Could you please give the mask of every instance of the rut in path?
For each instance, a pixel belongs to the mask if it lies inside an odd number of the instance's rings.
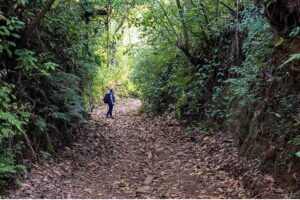
[[[169,117],[147,117],[139,114],[138,109],[141,103],[137,100],[129,100],[116,105],[116,119],[106,119],[104,115],[104,107],[98,108],[77,142],[71,148],[66,148],[55,158],[51,158],[39,164],[32,165],[31,172],[25,178],[19,189],[11,193],[9,197],[16,198],[223,198],[241,198],[246,196],[242,183],[225,171],[226,159],[230,162],[237,160],[237,155],[230,139],[224,139],[217,141],[218,137],[212,138],[203,136],[191,137],[184,130],[178,122]],[[225,151],[227,159],[224,158]]]

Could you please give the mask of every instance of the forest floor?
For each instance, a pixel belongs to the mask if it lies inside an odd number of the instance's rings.
[[[87,124],[77,140],[70,148],[63,149],[55,159],[51,157],[37,164],[32,164],[30,172],[24,177],[18,189],[13,191],[9,194],[9,198],[234,198],[257,197],[282,197],[282,191],[274,186],[274,179],[267,175],[254,175],[259,172],[254,170],[256,162],[244,164],[244,160],[238,156],[238,152],[230,135],[219,133],[210,136],[188,132],[180,123],[170,116],[150,117],[139,113],[140,101],[136,100],[127,100],[115,106],[115,119],[105,119],[106,107],[100,107],[92,114],[92,118]],[[251,193],[244,188],[255,187],[257,192]],[[252,176],[251,181],[245,182],[245,174]]]

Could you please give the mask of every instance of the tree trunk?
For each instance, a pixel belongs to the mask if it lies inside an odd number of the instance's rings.
[[[183,37],[183,41],[184,49],[189,52],[190,51],[189,46],[189,39],[187,25],[185,15],[184,9],[181,4],[180,0],[176,0],[176,2],[179,12],[179,14],[182,26]]]

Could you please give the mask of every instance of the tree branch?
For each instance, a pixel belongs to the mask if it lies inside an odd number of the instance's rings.
[[[56,0],[48,0],[47,4],[45,6],[33,21],[33,22],[29,24],[27,28],[25,30],[21,40],[23,45],[27,45],[26,44],[35,30],[38,26],[42,20],[45,16],[47,12],[48,12],[55,1]]]
[[[161,8],[163,12],[171,27],[178,41],[180,40],[180,39],[176,31],[172,22],[167,13],[165,9],[159,0],[155,0],[159,5]]]

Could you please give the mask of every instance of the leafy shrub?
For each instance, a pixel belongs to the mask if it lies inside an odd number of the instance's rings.
[[[0,182],[7,177],[11,177],[22,168],[22,158],[34,157],[41,152],[54,153],[59,147],[69,144],[74,138],[74,134],[86,117],[87,103],[84,99],[90,99],[87,95],[93,89],[92,84],[98,72],[98,64],[93,52],[97,47],[95,42],[91,40],[90,34],[96,37],[100,36],[101,25],[92,22],[88,23],[81,18],[82,10],[80,3],[66,1],[53,4],[47,13],[35,28],[32,34],[25,34],[32,22],[36,20],[37,14],[46,6],[45,1],[30,2],[22,0],[1,2],[0,21],[0,63],[1,67],[0,76],[0,175]]]
[[[29,117],[29,113],[24,111],[14,102],[16,99],[15,95],[11,94],[13,93],[14,86],[8,83],[2,82],[0,88],[0,97],[1,95],[0,104],[0,179],[5,177],[9,177],[14,174],[20,169],[24,170],[24,165],[16,165],[16,159],[15,161],[16,154],[20,152],[20,148],[21,143],[13,144],[13,140],[17,137],[21,137],[25,132],[25,128],[28,123]]]

